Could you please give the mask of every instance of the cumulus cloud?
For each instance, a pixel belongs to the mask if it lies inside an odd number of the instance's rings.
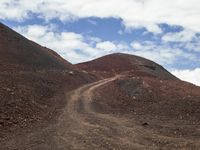
[[[126,48],[126,44],[122,43],[115,44],[114,42],[108,41],[102,41],[100,38],[96,37],[88,37],[72,32],[62,31],[64,32],[59,32],[55,26],[51,25],[44,26],[40,25],[30,25],[26,26],[22,26],[14,28],[15,30],[23,35],[29,39],[54,50],[64,58],[73,63],[76,63],[90,60],[104,55],[116,52],[120,52]]]
[[[56,29],[51,27],[52,26],[32,25],[27,25],[29,26],[17,27],[14,29],[29,39],[35,41],[40,44],[44,46],[46,46],[54,50],[60,54],[63,57],[68,60],[72,62],[84,61],[87,59],[88,59],[94,55],[93,49],[88,43],[83,40],[85,40],[83,36],[81,34],[77,34],[72,32],[57,32]],[[80,50],[82,50],[82,55],[81,55],[77,52]],[[85,55],[83,54],[87,52],[87,53],[91,53],[91,55]]]
[[[139,49],[143,49],[143,46],[138,42],[132,42],[131,45],[134,49],[139,50]]]
[[[158,24],[162,23],[166,23],[172,25],[178,25],[182,26],[187,29],[190,29],[196,32],[200,32],[200,9],[199,0],[141,0],[123,0],[123,2],[120,0],[62,0],[36,0],[32,1],[22,0],[0,0],[0,19],[7,19],[18,20],[26,18],[31,17],[32,14],[37,14],[41,18],[48,20],[56,18],[62,21],[66,21],[89,17],[94,17],[105,18],[112,17],[121,19],[126,28],[136,28],[145,27],[148,31],[156,33],[161,33],[162,31],[158,25]]]
[[[100,42],[96,44],[96,48],[108,51],[113,51],[117,49],[116,45],[113,43],[109,41],[104,41],[106,42]]]
[[[195,55],[189,52],[184,51],[177,47],[177,48],[172,47],[168,44],[162,43],[161,44],[154,42],[150,41],[138,42],[135,42],[135,41],[131,43],[131,45],[133,49],[132,53],[136,55],[142,56],[148,59],[150,59],[159,63],[163,65],[169,64],[173,64],[176,60],[180,59],[180,58],[194,61],[197,59]]]
[[[38,11],[42,1],[37,0],[33,1],[19,0],[1,0],[0,3],[0,19],[6,19],[19,21],[30,17],[32,15],[30,14],[31,12],[33,13]]]
[[[65,31],[61,32],[57,30],[56,26],[52,25],[43,26],[41,25],[29,25],[27,26],[16,27],[15,30],[22,34],[26,37],[44,46],[51,48],[57,52],[63,57],[73,63],[81,62],[90,60],[107,54],[119,52],[127,53],[136,55],[141,56],[154,61],[160,64],[164,65],[168,64],[172,64],[181,58],[194,61],[198,59],[196,57],[194,54],[184,51],[179,48],[174,48],[169,45],[165,43],[163,44],[159,44],[155,42],[149,41],[145,41],[141,42],[137,41],[133,41],[132,43],[121,42],[105,41],[97,37],[89,37],[78,34],[73,32],[69,32]]]
[[[163,41],[168,42],[187,42],[192,41],[195,37],[196,33],[195,31],[186,29],[187,30],[184,30],[180,32],[169,33],[165,34],[162,38]]]
[[[190,82],[196,85],[200,86],[200,68],[195,68],[197,69],[189,70],[176,70],[172,71],[172,75],[173,74],[179,78],[185,81]]]

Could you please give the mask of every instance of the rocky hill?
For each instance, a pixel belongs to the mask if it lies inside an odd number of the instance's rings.
[[[127,131],[127,123],[135,134],[130,134],[128,140],[135,144],[136,147],[132,146],[127,148],[134,149],[187,149],[196,149],[200,148],[198,137],[200,139],[200,129],[197,127],[200,123],[200,113],[198,108],[200,105],[200,87],[194,85],[180,80],[171,74],[161,66],[153,62],[143,58],[131,55],[117,53],[109,55],[84,63],[76,65],[78,67],[92,73],[104,78],[107,78],[111,76],[119,76],[117,79],[101,86],[95,91],[93,91],[93,100],[91,104],[95,112],[101,114],[108,114],[111,116],[118,116],[118,119],[122,121],[127,120],[123,123],[120,123],[126,126],[122,129]],[[138,148],[136,145],[140,146],[149,145],[149,147]],[[141,139],[138,141],[132,139]],[[126,146],[122,146],[124,150]],[[143,129],[139,128],[143,126]],[[117,136],[123,136],[122,134]],[[154,146],[152,147],[152,142]],[[119,145],[115,147],[120,147]]]
[[[78,64],[76,66],[81,69],[85,70],[89,72],[94,72],[92,73],[103,75],[103,76],[108,75],[112,76],[116,74],[123,74],[121,73],[142,76],[150,76],[155,78],[166,79],[170,79],[177,80],[177,78],[171,74],[165,69],[161,66],[151,61],[144,58],[132,55],[125,54],[119,53],[114,53],[116,54],[111,54],[91,61]]]
[[[58,110],[63,107],[66,102],[65,98],[65,92],[73,89],[83,84],[88,83],[95,80],[95,78],[76,69],[68,62],[61,57],[54,51],[39,45],[27,39],[3,24],[0,24],[0,94],[0,142],[2,138],[6,138],[7,133],[13,132],[27,127],[32,127],[36,123],[48,122],[48,120],[54,119],[59,112]]]
[[[69,63],[52,50],[41,46],[29,40],[2,24],[0,24],[0,133],[0,149],[5,150],[49,150],[84,149],[88,150],[99,149],[122,149],[126,150],[139,149],[200,149],[200,113],[199,109],[200,105],[200,87],[191,84],[180,80],[171,74],[161,66],[149,60],[137,56],[117,53],[108,55],[95,60],[75,65]]]

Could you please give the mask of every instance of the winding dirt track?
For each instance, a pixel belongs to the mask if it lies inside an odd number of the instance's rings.
[[[170,137],[156,133],[154,131],[144,127],[139,124],[133,115],[122,115],[99,113],[94,110],[91,104],[94,97],[93,93],[98,92],[98,88],[107,84],[121,77],[117,76],[115,77],[106,79],[93,83],[83,86],[69,93],[66,93],[67,104],[61,115],[57,120],[57,122],[52,123],[45,127],[38,127],[38,129],[33,132],[31,132],[27,135],[22,135],[6,141],[0,145],[4,145],[3,149],[10,150],[69,150],[71,149],[76,150],[92,150],[99,149],[97,150],[120,149],[128,150],[147,149],[178,149],[177,144],[179,145],[179,149],[187,144],[191,144],[192,141],[182,138]]]

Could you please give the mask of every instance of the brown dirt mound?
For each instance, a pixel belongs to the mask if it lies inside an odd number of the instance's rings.
[[[127,74],[142,76],[149,76],[162,79],[170,79],[177,80],[177,78],[171,74],[161,66],[151,61],[144,58],[132,55],[117,53],[115,54],[111,54],[88,62],[77,64],[76,66],[79,68],[98,75],[103,76],[112,76],[116,74],[126,73]]]

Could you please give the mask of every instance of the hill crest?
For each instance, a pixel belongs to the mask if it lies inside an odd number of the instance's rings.
[[[113,53],[115,54],[110,54],[96,59],[91,61],[82,63],[76,64],[77,67],[86,71],[95,73],[95,72],[113,75],[114,74],[118,74],[122,73],[133,74],[137,76],[149,76],[162,79],[170,79],[177,80],[177,78],[170,73],[160,65],[154,62],[144,58],[138,56],[120,53]]]

